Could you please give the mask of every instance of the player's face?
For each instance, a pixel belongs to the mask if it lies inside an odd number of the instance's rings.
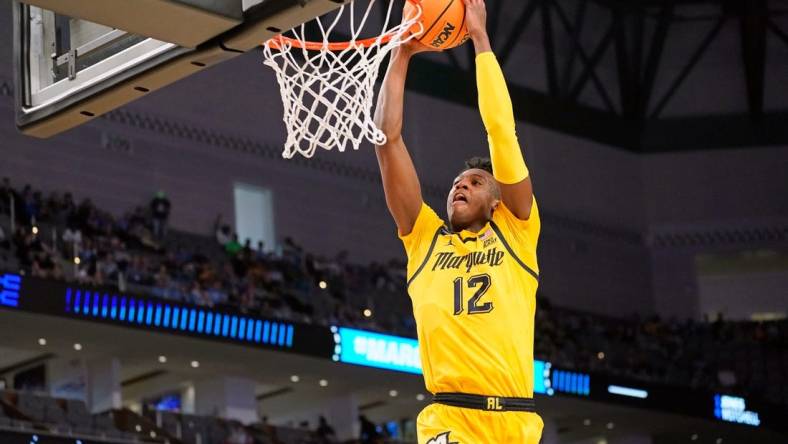
[[[494,178],[489,172],[479,169],[469,169],[460,174],[454,181],[447,200],[447,211],[452,228],[456,231],[468,228],[478,223],[485,223],[492,218],[492,211],[499,201],[496,197],[497,184]]]

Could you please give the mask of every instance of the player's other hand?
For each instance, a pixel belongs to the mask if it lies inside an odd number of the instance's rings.
[[[475,38],[481,36],[486,35],[487,32],[486,27],[486,21],[487,15],[485,1],[483,0],[463,0],[466,7],[466,24],[471,38]]]

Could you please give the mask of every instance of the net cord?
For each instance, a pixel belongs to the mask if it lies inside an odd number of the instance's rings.
[[[390,51],[415,37],[409,30],[418,23],[421,9],[417,1],[407,0],[416,5],[419,13],[388,29],[395,0],[389,2],[381,33],[376,38],[359,40],[360,36],[371,15],[374,0],[369,1],[358,24],[355,19],[355,2],[342,6],[326,27],[321,18],[314,19],[322,37],[322,44],[306,41],[306,25],[302,24],[289,32],[294,37],[276,37],[266,42],[263,48],[265,65],[274,69],[284,108],[283,118],[287,131],[283,157],[289,159],[299,154],[310,159],[319,148],[344,152],[349,146],[357,151],[365,140],[375,145],[383,145],[387,138],[373,122],[374,88],[381,64]],[[328,40],[348,9],[351,39],[344,43],[332,43]]]

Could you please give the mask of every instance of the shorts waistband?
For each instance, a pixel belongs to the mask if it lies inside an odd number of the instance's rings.
[[[505,397],[482,395],[459,393],[436,393],[433,397],[432,402],[456,407],[466,408],[489,411],[498,411],[502,412],[509,411],[535,412],[535,402],[533,398],[523,398]]]

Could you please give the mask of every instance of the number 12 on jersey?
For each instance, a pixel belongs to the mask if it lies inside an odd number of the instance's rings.
[[[491,284],[491,277],[487,274],[481,274],[467,278],[467,285],[469,289],[477,289],[467,303],[467,311],[469,315],[485,313],[490,313],[493,309],[493,303],[489,301],[479,304],[480,300],[490,288]],[[454,280],[454,315],[459,315],[463,313],[464,309],[464,277],[459,277]]]

